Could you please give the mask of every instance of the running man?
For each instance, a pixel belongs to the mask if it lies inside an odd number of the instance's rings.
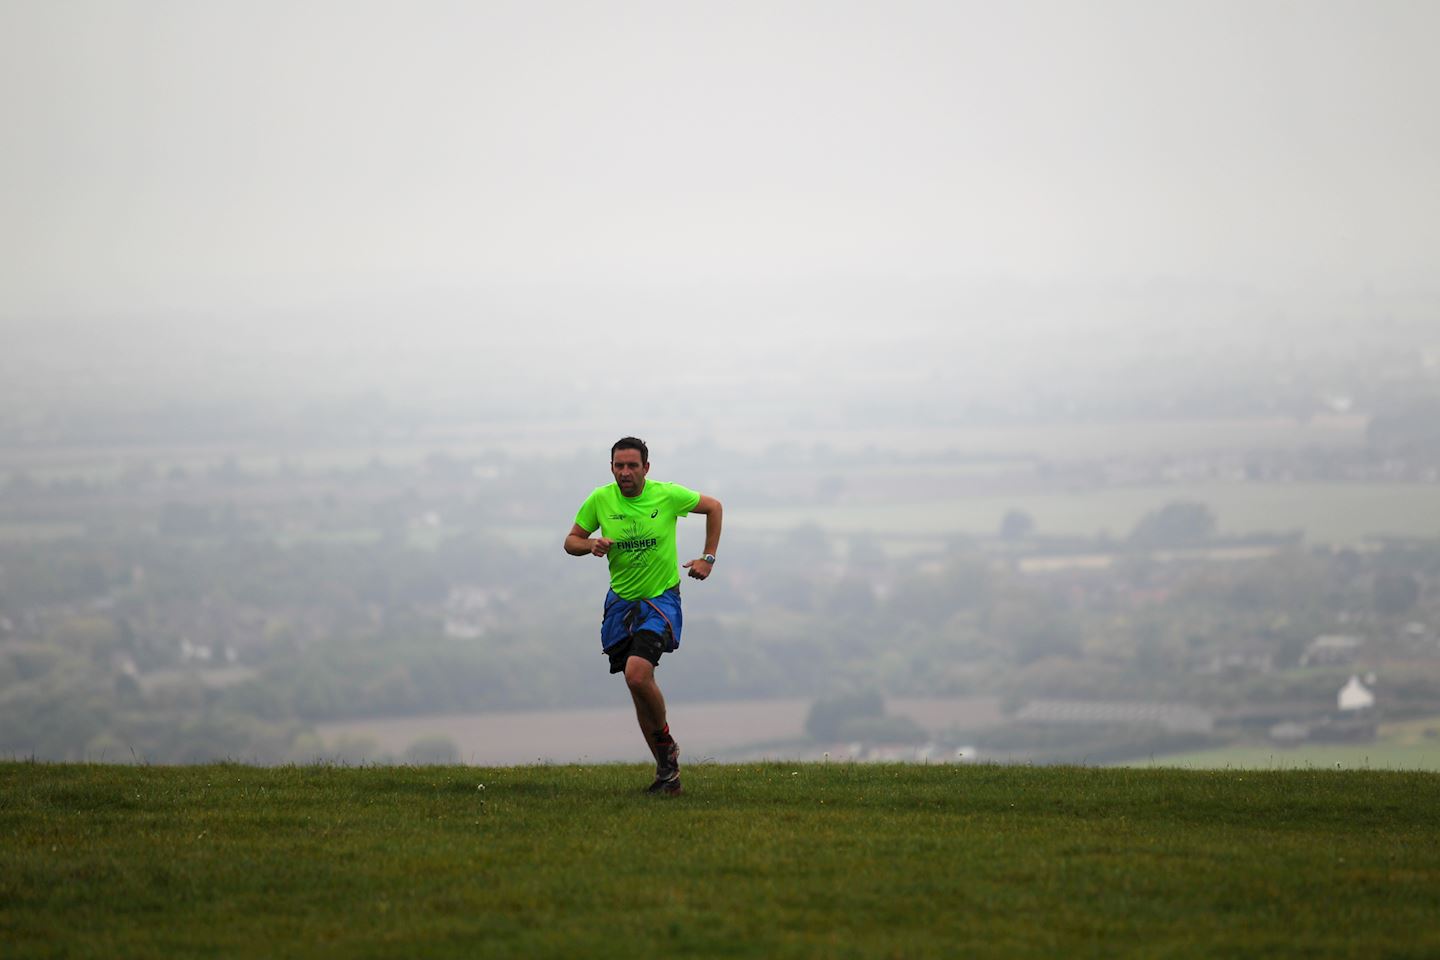
[[[609,657],[611,674],[623,672],[633,700],[640,729],[656,761],[656,777],[646,792],[665,795],[681,794],[678,746],[668,728],[665,701],[654,676],[661,654],[675,650],[680,644],[682,623],[675,521],[693,512],[706,515],[704,555],[683,564],[691,578],[703,581],[712,573],[721,534],[722,508],[720,501],[674,483],[646,480],[650,467],[646,443],[634,437],[624,437],[612,446],[610,468],[615,482],[595,489],[581,506],[563,546],[569,555],[608,557],[611,588],[606,596],[601,631],[602,650]],[[599,528],[600,537],[589,536]]]

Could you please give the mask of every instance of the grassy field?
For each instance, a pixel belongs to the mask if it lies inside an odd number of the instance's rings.
[[[1403,770],[1440,772],[1440,716],[1380,725],[1375,742],[1355,744],[1306,744],[1289,749],[1272,745],[1240,746],[1158,757],[1152,761],[1136,761],[1131,765],[1139,767],[1160,764],[1184,768],[1282,770],[1333,768],[1365,770]]]
[[[1440,953],[1440,845],[1439,776],[1421,773],[1340,771],[1247,772],[972,766],[702,765],[686,769],[686,796],[663,800],[639,794],[647,772],[632,766],[168,768],[0,763],[0,938],[7,956],[580,957],[1303,956],[1432,957]]]
[[[1319,768],[1335,768],[1361,770],[1403,770],[1440,772],[1440,744],[1401,744],[1378,742],[1369,744],[1311,744],[1290,748],[1268,745],[1232,747],[1154,758],[1153,764],[1195,769],[1301,770]],[[1139,767],[1150,766],[1153,762],[1136,760],[1131,765]]]

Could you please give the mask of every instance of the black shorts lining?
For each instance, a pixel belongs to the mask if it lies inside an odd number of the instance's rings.
[[[639,656],[657,666],[664,651],[664,638],[651,630],[638,631],[605,652],[610,660],[610,674],[624,672],[626,664],[631,656]]]

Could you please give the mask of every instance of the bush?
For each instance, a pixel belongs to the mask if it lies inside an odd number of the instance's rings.
[[[1216,528],[1216,519],[1209,507],[1202,503],[1187,501],[1180,501],[1167,504],[1159,510],[1148,514],[1140,520],[1130,537],[1132,543],[1143,548],[1170,547],[1191,545],[1202,542],[1212,536]]]

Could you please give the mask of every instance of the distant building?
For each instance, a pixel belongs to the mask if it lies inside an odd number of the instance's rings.
[[[181,638],[180,643],[180,652],[181,660],[185,662],[199,661],[208,662],[212,659],[213,651],[209,645],[191,643],[188,638]]]
[[[1375,701],[1374,694],[1361,682],[1358,676],[1352,675],[1338,693],[1337,698],[1339,710],[1343,712],[1363,710],[1373,708]]]
[[[1295,746],[1304,741],[1338,743],[1374,742],[1377,734],[1377,716],[1374,710],[1376,699],[1371,689],[1356,675],[1352,675],[1337,693],[1337,710],[1318,713],[1306,709],[1304,704],[1291,705],[1292,716],[1271,725],[1268,730],[1270,740],[1280,746]],[[1366,677],[1372,684],[1375,676],[1371,674]]]
[[[1219,652],[1192,661],[1192,671],[1198,674],[1234,677],[1269,673],[1274,670],[1274,657],[1270,652],[1261,650],[1232,649]]]
[[[1363,638],[1350,635],[1327,634],[1318,636],[1308,645],[1299,662],[1302,667],[1312,666],[1345,665],[1352,663],[1364,642]]]

